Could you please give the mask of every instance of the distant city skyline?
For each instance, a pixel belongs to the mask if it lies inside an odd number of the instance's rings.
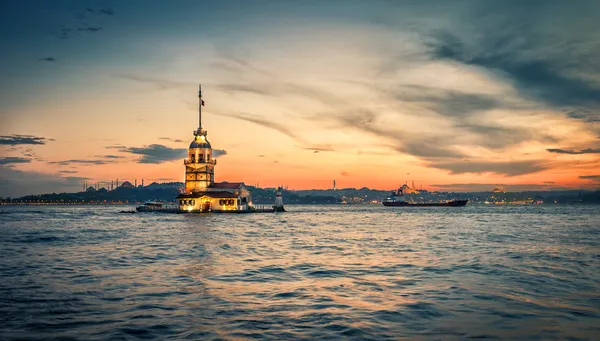
[[[203,123],[217,158],[216,180],[294,189],[361,188],[392,189],[408,181],[429,190],[491,190],[499,183],[510,189],[594,189],[600,186],[600,47],[597,38],[600,3],[593,1],[427,1],[354,1],[300,2],[263,0],[254,2],[140,1],[3,1],[0,5],[0,43],[5,47],[0,72],[0,197],[81,190],[83,184],[115,180],[184,181],[183,161],[197,125],[197,83],[203,84]]]

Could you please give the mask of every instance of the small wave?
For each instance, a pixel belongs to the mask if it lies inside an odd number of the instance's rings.
[[[416,315],[422,318],[427,318],[441,317],[445,315],[440,311],[438,310],[434,304],[423,302],[418,302],[416,303],[408,304],[404,305],[412,315]]]
[[[13,240],[13,242],[20,243],[50,243],[62,241],[72,241],[76,239],[75,237],[69,237],[47,236],[38,236],[40,237],[30,236],[32,237],[27,237]]]
[[[316,271],[311,271],[306,273],[306,276],[313,277],[343,277],[347,276],[347,273],[343,271],[339,270],[314,270]]]

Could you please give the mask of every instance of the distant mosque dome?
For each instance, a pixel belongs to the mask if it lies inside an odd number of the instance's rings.
[[[190,145],[189,149],[196,148],[206,148],[211,149],[211,145],[209,141],[207,139],[205,135],[196,135],[194,138],[194,139]]]
[[[120,187],[127,188],[134,188],[134,185],[132,184],[130,183],[132,182],[126,181],[125,182],[124,181]]]

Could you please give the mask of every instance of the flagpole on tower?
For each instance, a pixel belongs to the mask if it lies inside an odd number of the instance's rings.
[[[199,84],[199,129],[202,129],[202,109],[203,103],[202,99],[201,84]]]

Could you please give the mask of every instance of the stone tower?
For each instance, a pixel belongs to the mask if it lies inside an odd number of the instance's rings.
[[[207,137],[207,131],[202,128],[202,108],[204,105],[201,92],[201,85],[199,88],[199,127],[194,133],[194,139],[190,145],[187,158],[184,162],[186,175],[185,176],[185,192],[189,193],[207,191],[214,183],[214,168],[216,161],[212,156],[212,149]]]

